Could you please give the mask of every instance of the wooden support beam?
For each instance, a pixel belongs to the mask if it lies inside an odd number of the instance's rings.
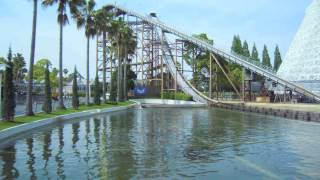
[[[238,90],[232,81],[229,77],[220,63],[214,54],[211,54],[216,63],[222,71],[225,76],[235,91],[240,98],[241,96],[239,90]]]

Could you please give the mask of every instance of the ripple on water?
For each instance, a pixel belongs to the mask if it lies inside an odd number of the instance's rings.
[[[272,117],[215,109],[185,109],[175,108],[153,109],[146,109],[112,113],[87,119],[80,119],[34,132],[11,143],[0,147],[1,178],[5,179],[30,179],[34,178],[43,179],[65,179],[93,179],[97,178],[106,179],[142,179],[146,178],[159,179],[180,179],[191,178],[210,179],[214,178],[221,179],[225,178],[232,179],[294,179],[317,179],[320,175],[318,169],[320,162],[319,152],[320,146],[320,137],[319,124],[301,122]]]

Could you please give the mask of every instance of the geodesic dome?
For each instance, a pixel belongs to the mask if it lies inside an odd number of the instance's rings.
[[[285,79],[296,83],[320,95],[320,0],[314,0],[311,4],[306,11],[305,17],[294,39],[278,72],[279,76]]]

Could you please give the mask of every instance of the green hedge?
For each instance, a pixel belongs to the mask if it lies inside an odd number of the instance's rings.
[[[176,92],[164,92],[163,94],[163,98],[166,99],[181,100],[189,101],[193,101],[193,100],[192,96],[186,94],[182,92],[174,93]]]

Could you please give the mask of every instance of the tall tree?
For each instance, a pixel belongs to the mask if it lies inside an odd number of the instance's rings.
[[[85,3],[85,7],[84,5],[80,12],[77,16],[77,24],[78,28],[80,28],[84,27],[85,29],[85,35],[87,39],[87,47],[86,70],[87,72],[86,77],[87,75],[86,80],[86,105],[89,105],[90,103],[89,90],[90,81],[89,70],[89,65],[90,59],[89,61],[90,53],[90,38],[92,38],[96,35],[95,20],[95,13],[94,8],[96,4],[94,0],[86,0]]]
[[[118,63],[117,74],[118,72],[117,83],[117,101],[123,101],[123,87],[121,84],[123,83],[121,83],[123,79],[123,57],[124,59],[122,44],[123,46],[124,34],[124,30],[126,26],[126,24],[121,17],[119,19],[114,21],[111,23],[111,27],[109,33],[109,35],[113,43],[111,44],[116,47]]]
[[[107,52],[107,33],[108,31],[111,27],[111,23],[113,19],[114,14],[108,11],[108,7],[106,6],[101,9],[99,9],[95,15],[95,18],[96,28],[99,34],[102,34],[102,38],[103,56],[103,67],[102,72],[103,70],[102,85],[102,94],[104,103],[107,103],[106,95],[106,91],[107,87],[106,78]]]
[[[6,64],[7,62],[7,61],[4,57],[0,57],[0,64]]]
[[[58,23],[60,27],[59,50],[59,108],[61,109],[65,109],[64,103],[63,100],[63,27],[69,22],[68,19],[68,15],[67,11],[68,7],[71,13],[73,18],[77,18],[80,13],[78,9],[82,7],[86,4],[84,0],[43,0],[42,5],[45,7],[53,6],[54,4],[58,4]]]
[[[112,102],[116,102],[117,98],[117,83],[114,83],[110,84],[110,92],[109,101]],[[117,75],[118,75],[117,71],[115,71],[111,73],[111,81],[113,82],[117,82]]]
[[[274,54],[274,71],[278,72],[276,71],[278,71],[280,66],[282,63],[282,59],[280,51],[278,46],[277,44]]]
[[[27,71],[26,67],[25,69],[26,64],[25,60],[22,54],[18,53],[14,55],[13,60],[13,66],[14,64],[13,73],[14,77],[13,77],[16,82],[20,82],[24,79],[25,75],[25,74]]]
[[[124,72],[123,78],[124,76],[123,83],[123,88],[124,100],[127,101],[128,99],[128,66],[129,60],[128,56],[132,54],[134,54],[135,51],[137,46],[136,37],[134,34],[133,30],[128,26],[126,26],[124,30],[124,39],[123,43],[124,49],[124,57],[125,55],[124,63],[124,67],[123,74]]]
[[[242,43],[239,35],[235,35],[233,39],[231,50],[235,53],[241,55],[242,55],[243,51],[242,47]]]
[[[5,121],[14,121],[16,103],[15,102],[15,90],[13,80],[13,70],[12,55],[12,51],[10,46],[7,60],[8,60],[7,63],[8,66],[5,71],[4,78],[4,85],[3,90],[4,88],[3,97],[2,116]]]
[[[238,88],[240,88],[242,83],[244,73],[243,72],[243,68],[239,65],[232,63],[227,63],[229,64],[225,67],[228,67],[229,71],[229,76],[231,77]],[[248,43],[244,42],[244,45],[242,45],[242,42],[239,35],[235,35],[233,38],[233,40],[231,50],[234,53],[238,55],[242,55],[246,54],[244,52],[243,46],[244,46],[247,46],[247,44]]]
[[[237,42],[237,36],[235,35],[234,34],[233,39],[231,49],[233,52],[236,52]]]
[[[74,68],[73,79],[72,90],[73,94],[72,99],[72,105],[74,109],[78,109],[79,107],[79,102],[78,87],[77,79],[78,77],[78,73],[76,67]]]
[[[258,62],[260,62],[259,55],[258,51],[255,44],[254,43],[252,51],[251,56],[252,59]]]
[[[250,57],[250,53],[249,48],[247,41],[244,41],[242,49],[242,55],[246,57]]]
[[[48,114],[52,112],[52,97],[50,81],[50,77],[49,62],[46,66],[45,73],[45,98],[44,103],[42,109],[44,112],[48,113]]]
[[[199,79],[199,75],[198,71],[199,65],[198,60],[202,58],[203,55],[208,53],[201,48],[200,48],[196,45],[192,43],[188,42],[186,42],[185,46],[186,50],[183,55],[186,60],[186,63],[192,67],[192,82],[194,86],[198,88],[200,83]],[[194,37],[202,40],[212,45],[214,44],[214,41],[207,36],[207,34],[203,33],[199,33],[201,34],[196,34],[192,36]]]
[[[96,76],[95,81],[94,97],[94,101],[95,105],[100,105],[101,103],[101,99],[100,101],[101,95],[101,89],[99,80],[98,76]]]
[[[52,64],[49,59],[40,59],[34,66],[33,68],[34,70],[33,76],[35,84],[36,83],[42,83],[45,79],[45,72],[46,66],[48,63],[49,67],[53,65]],[[58,87],[58,72],[57,68],[52,68],[52,71],[50,73],[50,84],[52,88],[54,88]],[[26,78],[29,79],[29,77]]]
[[[33,110],[32,94],[33,90],[33,68],[35,55],[36,37],[37,18],[37,14],[38,0],[33,0],[33,18],[32,29],[31,48],[30,56],[29,69],[29,75],[28,73],[29,78],[28,82],[27,93],[26,111],[25,115],[30,116],[34,115]]]
[[[271,63],[270,58],[267,47],[268,46],[264,45],[262,57],[262,64],[268,67],[272,67]]]

